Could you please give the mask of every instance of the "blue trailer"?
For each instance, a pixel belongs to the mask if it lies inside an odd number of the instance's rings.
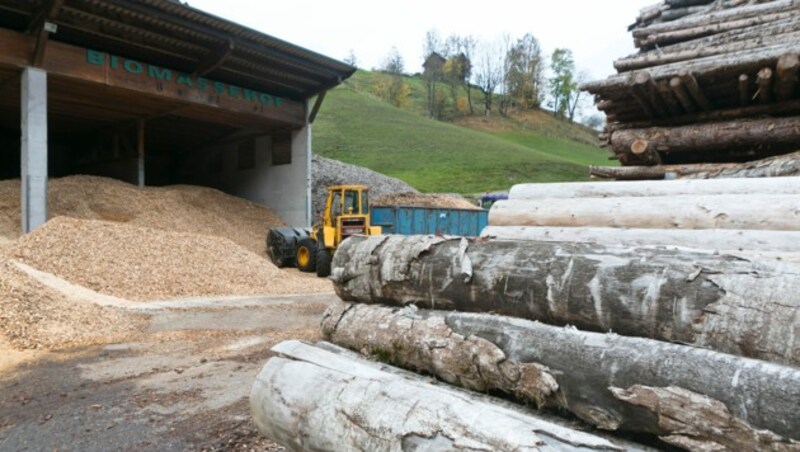
[[[448,235],[477,237],[488,223],[488,211],[484,210],[433,208],[396,206],[373,206],[371,210],[372,216],[371,225],[380,226],[383,234],[418,235]]]

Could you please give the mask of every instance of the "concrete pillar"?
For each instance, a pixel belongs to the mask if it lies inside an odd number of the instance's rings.
[[[307,136],[306,170],[306,178],[307,182],[306,191],[306,222],[310,228],[313,225],[314,221],[312,209],[313,200],[312,193],[313,180],[312,167],[312,154],[313,146],[312,139],[313,135],[312,130],[312,124],[310,123],[305,127]]]
[[[43,70],[36,68],[28,67],[22,72],[21,88],[21,224],[23,233],[27,233],[41,226],[47,219],[48,140],[47,107],[47,73]]]
[[[142,118],[137,121],[137,181],[139,187],[145,187],[145,122]]]

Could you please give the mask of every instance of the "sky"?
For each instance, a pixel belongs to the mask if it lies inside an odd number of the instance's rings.
[[[473,35],[481,41],[493,41],[505,33],[515,39],[529,32],[538,38],[547,55],[560,46],[573,50],[577,69],[587,71],[592,78],[603,78],[614,73],[612,60],[635,52],[627,29],[642,7],[652,4],[656,0],[490,0],[483,2],[440,0],[404,0],[391,2],[356,0],[188,0],[189,5],[339,60],[345,59],[352,49],[356,57],[358,66],[367,69],[380,67],[393,45],[397,47],[404,59],[406,72],[420,72],[423,59],[423,41],[427,30],[435,29],[443,38],[451,34]]]

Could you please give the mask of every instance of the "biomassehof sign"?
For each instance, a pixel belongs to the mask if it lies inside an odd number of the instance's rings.
[[[284,104],[284,99],[270,94],[216,81],[179,72],[170,69],[99,51],[86,49],[86,62],[90,65],[103,67],[111,71],[121,71],[126,78],[133,80],[139,79],[150,84],[158,91],[173,90],[186,97],[205,96],[211,101],[223,97],[231,99],[239,99],[250,102],[259,109],[270,108],[281,108]]]

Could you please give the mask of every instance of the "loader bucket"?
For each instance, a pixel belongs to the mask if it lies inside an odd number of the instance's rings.
[[[298,243],[303,239],[310,236],[310,230],[303,228],[273,228],[268,231],[266,242],[267,251],[271,260],[276,266],[281,267],[292,266],[296,265],[295,260],[295,255]]]

